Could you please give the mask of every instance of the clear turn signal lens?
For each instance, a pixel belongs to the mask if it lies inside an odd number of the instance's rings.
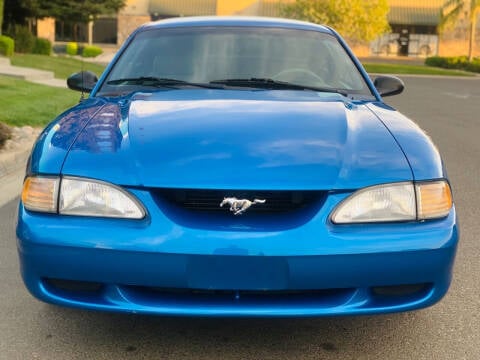
[[[421,220],[438,218],[447,216],[453,204],[451,190],[449,184],[445,181],[437,181],[433,182],[416,184],[418,220]]]
[[[28,177],[24,182],[21,198],[24,206],[27,210],[54,213],[57,211],[57,199],[59,179],[58,178],[40,177]]]

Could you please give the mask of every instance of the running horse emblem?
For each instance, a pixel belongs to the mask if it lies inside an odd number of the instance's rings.
[[[221,203],[220,202],[220,207],[222,207],[227,204],[230,206],[229,210],[235,214],[233,215],[240,215],[244,213],[250,207],[255,204],[262,204],[266,202],[266,200],[256,199],[252,201],[251,201],[247,199],[238,199],[234,197],[225,197]]]

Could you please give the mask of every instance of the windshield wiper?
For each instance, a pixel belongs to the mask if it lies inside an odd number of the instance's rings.
[[[137,85],[157,87],[167,87],[190,86],[214,89],[222,89],[225,87],[206,83],[200,83],[190,82],[182,80],[169,78],[161,78],[146,76],[142,77],[130,78],[124,78],[111,80],[107,81],[107,85]]]
[[[337,93],[347,97],[347,93],[334,88],[318,87],[314,86],[304,85],[281,81],[276,80],[269,78],[240,78],[238,79],[226,79],[210,81],[210,84],[220,84],[229,86],[234,87],[245,87],[267,89],[278,90],[276,89],[295,90],[309,90],[319,92],[326,92]]]

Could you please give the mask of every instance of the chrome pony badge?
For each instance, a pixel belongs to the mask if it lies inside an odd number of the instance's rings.
[[[221,203],[220,202],[220,207],[223,207],[226,203],[230,206],[229,210],[235,214],[233,215],[240,215],[253,205],[256,204],[262,204],[266,202],[266,200],[255,199],[251,201],[247,199],[238,199],[234,197],[225,197]]]

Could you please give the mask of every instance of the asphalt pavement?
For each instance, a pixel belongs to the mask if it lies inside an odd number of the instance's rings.
[[[419,123],[434,140],[442,152],[452,183],[461,226],[461,237],[451,290],[439,304],[425,310],[391,315],[305,319],[239,319],[171,318],[101,313],[62,308],[41,303],[30,296],[23,286],[19,273],[14,234],[15,199],[0,208],[0,359],[16,360],[43,359],[100,359],[366,359],[396,359],[480,360],[480,242],[477,235],[480,231],[480,195],[480,79],[404,77],[407,87],[405,94],[385,99]]]

